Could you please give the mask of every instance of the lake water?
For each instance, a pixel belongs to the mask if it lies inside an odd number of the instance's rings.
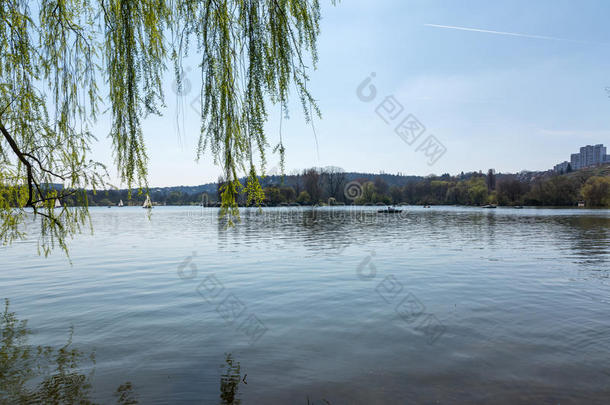
[[[539,404],[608,404],[610,397],[610,210],[474,208],[442,207],[406,207],[402,214],[379,215],[374,208],[268,208],[261,213],[242,208],[242,221],[228,230],[214,208],[156,207],[149,218],[141,207],[91,208],[94,235],[86,234],[70,242],[71,265],[59,250],[47,258],[37,256],[35,239],[0,248],[0,297],[10,298],[10,308],[32,328],[31,344],[62,346],[73,328],[73,346],[96,356],[92,398],[102,403],[112,402],[118,385],[130,380],[141,403],[266,404],[356,404],[450,403]]]

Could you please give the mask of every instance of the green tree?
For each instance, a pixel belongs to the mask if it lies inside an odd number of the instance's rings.
[[[106,169],[89,158],[93,136],[91,130],[105,102],[109,102],[110,136],[120,181],[147,194],[147,157],[142,122],[149,115],[161,115],[164,107],[162,84],[168,65],[173,66],[178,92],[183,88],[182,63],[184,55],[196,53],[201,68],[201,131],[196,157],[210,151],[216,163],[222,167],[225,179],[221,192],[223,213],[233,217],[238,215],[236,200],[242,186],[238,180],[240,173],[250,177],[244,189],[262,201],[256,170],[263,171],[267,141],[263,130],[270,102],[285,108],[292,88],[300,99],[306,120],[320,113],[307,87],[309,66],[316,66],[320,14],[318,0],[10,0],[0,2],[0,218],[0,238],[4,244],[24,236],[21,225],[30,214],[41,221],[40,247],[46,254],[56,241],[64,250],[66,238],[79,232],[88,219],[87,189],[105,188]],[[72,196],[79,209],[54,209],[55,200]],[[281,139],[276,148],[283,163],[284,149]],[[47,185],[63,183],[61,190]]]
[[[393,204],[398,204],[403,202],[403,193],[401,188],[396,186],[392,186],[389,191],[391,199]]]
[[[588,179],[584,186],[581,189],[581,194],[588,206],[598,207],[601,206],[610,206],[610,178],[596,176]]]
[[[296,198],[296,194],[294,189],[289,186],[285,186],[287,187],[280,187],[280,192],[282,196],[283,201],[286,202],[290,202],[288,203],[294,202]]]
[[[521,204],[523,196],[528,190],[528,185],[521,182],[515,178],[510,179],[506,179],[498,182],[497,187],[497,191],[498,203],[505,205],[506,204]]]
[[[299,204],[310,204],[311,202],[311,198],[308,192],[306,191],[301,191],[298,196],[296,202]]]
[[[446,197],[449,186],[449,181],[433,180],[430,183],[430,198],[433,202],[441,204],[445,202]]]
[[[541,179],[535,182],[529,192],[524,196],[524,200],[529,204],[537,205],[566,206],[574,205],[578,199],[579,189],[579,181],[571,177],[558,175],[545,179]]]
[[[379,195],[384,195],[388,192],[389,188],[387,183],[384,179],[380,177],[375,177],[374,182],[375,192]]]
[[[498,204],[498,195],[496,191],[495,190],[488,194],[487,199],[487,203],[490,204]]]
[[[316,168],[312,168],[304,171],[303,174],[304,183],[304,187],[311,199],[312,204],[317,204],[320,200],[322,192],[320,185],[320,176]]]
[[[110,199],[106,198],[102,198],[97,204],[97,205],[102,206],[108,206],[113,205]]]
[[[185,197],[182,192],[178,191],[171,191],[167,196],[166,200],[166,204],[171,205],[177,205],[184,204]]]
[[[487,186],[483,177],[476,177],[468,181],[468,193],[469,203],[475,205],[480,205],[486,202],[488,194],[488,190]]]
[[[268,204],[273,205],[277,205],[284,202],[288,202],[287,201],[283,195],[278,187],[268,187],[264,189],[265,197],[265,202]]]
[[[496,179],[495,170],[493,169],[489,169],[486,178],[486,182],[488,189],[489,193],[496,189]]]
[[[450,204],[464,205],[469,203],[468,196],[468,186],[464,180],[460,180],[455,184],[449,187],[447,191],[446,198],[446,202]]]
[[[361,185],[362,192],[361,196],[355,200],[355,204],[360,205],[375,202],[376,193],[374,183],[370,181],[368,181]]]

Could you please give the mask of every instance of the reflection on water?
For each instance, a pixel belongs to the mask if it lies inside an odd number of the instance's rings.
[[[223,366],[223,371],[220,378],[220,398],[221,400],[220,405],[240,405],[242,402],[239,393],[239,384],[247,384],[247,374],[245,374],[242,379],[239,361],[235,360],[232,354],[229,353],[225,355],[225,363]],[[306,401],[307,405],[318,405],[318,404],[333,405],[325,399],[318,401],[312,401],[308,395]]]
[[[72,267],[59,254],[46,259],[33,256],[27,241],[0,250],[0,292],[11,298],[11,309],[37,326],[28,343],[11,343],[10,367],[3,367],[0,390],[12,400],[82,397],[82,402],[127,403],[283,404],[493,403],[498,404],[607,404],[610,393],[610,277],[610,211],[566,209],[485,209],[458,207],[404,207],[400,215],[377,214],[376,207],[243,209],[241,222],[229,229],[218,219],[218,210],[183,207],[157,207],[150,217],[138,207],[118,209],[91,209],[95,235],[84,235],[71,243]],[[446,328],[442,337],[430,345],[421,330],[405,324],[394,304],[384,301],[378,285],[390,275],[400,294],[413,294]],[[253,344],[244,336],[242,319],[254,313],[269,330]],[[200,283],[214,274],[223,285],[218,302],[202,300]],[[74,341],[83,352],[96,352],[95,379],[91,373],[93,362],[66,343],[66,325],[74,325]],[[219,306],[230,294],[243,310],[234,317],[219,317]],[[359,278],[359,265],[374,253],[375,278]],[[19,330],[14,321],[7,330]],[[20,361],[19,357],[43,359]],[[40,357],[36,344],[43,344]],[[19,354],[28,347],[30,355]]]
[[[28,336],[31,332],[27,327],[27,321],[18,319],[14,313],[9,311],[9,300],[6,299],[0,325],[0,337],[2,344],[0,348],[0,404],[95,404],[91,399],[92,380],[94,375],[95,353],[88,355],[72,347],[73,330],[71,331],[66,344],[58,349],[48,346],[32,346],[28,344]],[[242,380],[239,363],[230,353],[225,355],[225,362],[220,379],[220,405],[240,405],[239,392],[240,383],[247,384],[245,376]],[[139,403],[131,382],[126,382],[118,387],[114,395],[117,405],[134,405]],[[83,368],[90,368],[89,374],[84,372]],[[87,360],[91,365],[85,367]]]
[[[2,344],[0,348],[0,404],[94,404],[91,398],[92,379],[94,375],[95,353],[88,355],[72,347],[72,330],[66,344],[58,349],[48,346],[31,347],[28,343],[28,336],[31,332],[27,327],[27,321],[18,319],[14,313],[9,311],[9,300],[5,299],[5,307],[0,323],[0,337]],[[225,355],[224,369],[220,379],[220,405],[241,405],[238,392],[240,383],[247,383],[244,376],[243,381],[240,372],[240,364],[230,353]],[[136,405],[138,401],[131,382],[126,382],[118,387],[114,395],[117,405]],[[91,363],[89,374],[82,371],[87,361]]]
[[[234,360],[230,353],[226,354],[225,363],[225,369],[221,377],[220,383],[221,399],[221,405],[237,405],[241,404],[238,394],[238,389],[241,382],[240,366],[239,362]]]
[[[318,208],[302,207],[286,207],[266,210],[246,209],[242,214],[242,221],[230,230],[225,226],[218,226],[217,241],[221,249],[237,240],[246,243],[255,243],[253,236],[273,240],[278,247],[290,244],[297,240],[317,254],[338,255],[352,245],[366,246],[371,240],[389,240],[416,243],[423,242],[433,244],[440,241],[461,243],[466,242],[487,247],[506,242],[537,243],[535,238],[544,234],[553,238],[548,240],[560,249],[571,249],[575,252],[571,257],[579,263],[596,264],[608,264],[610,260],[610,217],[607,210],[590,210],[582,215],[578,210],[529,209],[516,211],[511,209],[485,210],[474,208],[461,208],[443,207],[439,210],[422,210],[410,207],[403,207],[403,212],[397,215],[378,214],[376,207]],[[198,218],[204,223],[210,220],[210,216],[202,215]]]
[[[577,217],[567,218],[564,224],[564,232],[569,235],[568,239],[570,249],[574,250],[574,255],[581,263],[602,265],[608,263],[610,248],[610,218]]]
[[[31,332],[27,329],[27,322],[19,319],[9,309],[9,300],[5,299],[5,307],[0,324],[0,334],[2,346],[0,348],[0,404],[94,404],[91,400],[91,381],[93,374],[93,367],[89,373],[83,372],[84,362],[88,361],[93,365],[95,361],[93,353],[88,356],[84,353],[72,347],[72,340],[73,332],[71,331],[66,344],[58,349],[48,346],[38,346],[34,347],[28,344],[28,336]],[[118,387],[116,394],[117,398],[117,404],[128,405],[138,404],[131,383],[128,382]]]
[[[124,405],[130,405],[139,404],[131,382],[127,382],[122,384],[118,387],[114,396],[117,397],[117,403]]]

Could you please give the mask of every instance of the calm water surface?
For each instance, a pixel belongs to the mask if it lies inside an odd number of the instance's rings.
[[[114,401],[112,394],[119,384],[130,380],[142,403],[179,403],[304,404],[309,403],[354,404],[449,403],[540,404],[610,403],[610,210],[431,208],[408,207],[399,215],[377,215],[374,209],[323,208],[315,211],[289,208],[242,211],[242,222],[227,230],[215,210],[190,207],[156,207],[149,219],[140,207],[91,209],[94,235],[84,235],[70,243],[71,265],[59,251],[47,259],[35,256],[35,239],[0,249],[0,298],[10,298],[11,309],[32,328],[31,343],[62,346],[73,326],[73,343],[79,350],[95,353],[94,399],[102,403]],[[227,372],[227,355],[235,366]],[[235,376],[227,385],[227,373]]]

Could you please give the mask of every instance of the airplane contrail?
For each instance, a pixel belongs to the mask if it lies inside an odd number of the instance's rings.
[[[466,27],[444,25],[432,24],[423,24],[426,26],[432,27],[465,31],[487,33],[491,34],[500,35],[520,37],[545,40],[562,41],[580,43],[599,44],[608,45],[608,43],[602,43],[587,41],[570,39],[548,36],[519,33],[498,31]]]

